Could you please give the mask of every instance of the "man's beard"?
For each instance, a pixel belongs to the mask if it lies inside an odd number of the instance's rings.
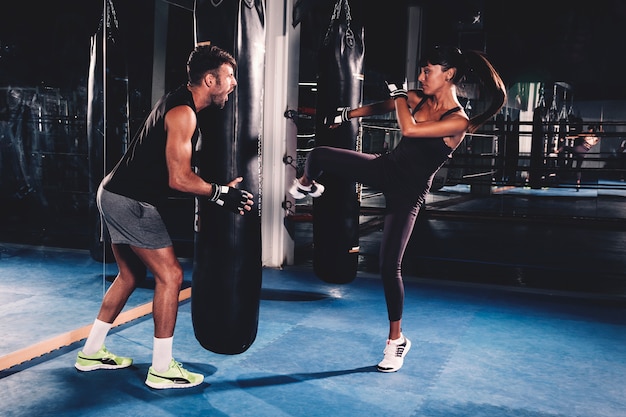
[[[225,96],[212,96],[212,102],[211,107],[215,107],[221,109],[222,109],[225,107],[227,99],[223,97]]]

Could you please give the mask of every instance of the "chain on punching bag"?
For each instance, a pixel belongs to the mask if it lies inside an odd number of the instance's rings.
[[[251,211],[242,216],[233,214],[203,199],[197,199],[197,211],[192,289],[192,321],[196,338],[205,349],[222,354],[238,354],[248,349],[256,338],[258,322],[262,276],[261,253],[260,193],[260,140],[262,129],[262,111],[265,57],[265,23],[264,6],[261,0],[218,1],[214,0],[197,0],[194,9],[197,42],[209,42],[230,52],[237,60],[237,86],[222,110],[207,109],[199,113],[200,139],[196,155],[196,167],[200,176],[209,182],[226,183],[239,176],[244,180],[237,186],[254,194],[255,203]]]
[[[319,52],[319,62],[317,86],[316,125],[316,146],[323,145],[356,150],[359,126],[357,118],[345,123],[335,129],[328,129],[322,122],[327,117],[333,117],[338,107],[358,107],[362,100],[364,52],[364,31],[362,27],[355,28],[351,16],[348,0],[337,0],[327,32]],[[313,201],[314,273],[325,282],[342,284],[351,282],[356,277],[359,249],[359,221],[360,203],[356,183],[335,177],[328,174],[322,174],[318,181],[326,187],[324,194]]]

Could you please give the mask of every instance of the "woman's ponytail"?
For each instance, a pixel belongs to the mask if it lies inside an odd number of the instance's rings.
[[[472,79],[476,78],[481,82],[480,89],[481,98],[489,102],[489,104],[483,112],[470,118],[470,123],[468,129],[470,133],[474,132],[497,113],[505,103],[507,96],[505,84],[496,70],[483,54],[477,51],[469,50],[462,52],[466,59],[467,66],[466,75],[471,77]]]

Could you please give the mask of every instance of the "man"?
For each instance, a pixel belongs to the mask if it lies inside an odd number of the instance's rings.
[[[119,272],[104,298],[99,312],[83,348],[78,354],[75,367],[82,371],[125,368],[132,364],[131,358],[117,356],[106,349],[104,342],[112,324],[141,279],[147,266],[154,276],[155,282],[153,310],[154,331],[152,365],[149,369],[145,383],[155,389],[193,387],[203,382],[203,375],[190,372],[172,357],[173,336],[178,310],[178,298],[183,278],[183,270],[177,259],[169,236],[158,209],[172,190],[205,197],[211,201],[241,216],[251,209],[253,196],[249,192],[235,188],[242,178],[236,178],[225,186],[206,182],[193,172],[192,153],[198,139],[197,112],[209,107],[223,108],[230,94],[237,85],[235,77],[236,63],[231,55],[217,47],[201,44],[192,51],[187,62],[188,82],[162,98],[157,102],[125,154],[111,172],[102,180],[97,195],[97,203],[110,236],[112,249]]]

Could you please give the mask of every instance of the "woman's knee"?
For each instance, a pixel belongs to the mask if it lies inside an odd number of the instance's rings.
[[[379,265],[381,277],[383,281],[394,282],[402,279],[401,272],[401,264],[395,261],[391,262],[382,260]]]

